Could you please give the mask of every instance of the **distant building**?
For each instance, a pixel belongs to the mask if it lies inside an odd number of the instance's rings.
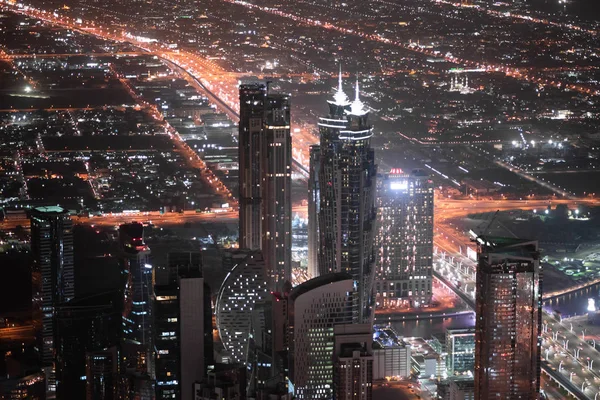
[[[379,380],[389,378],[408,378],[411,374],[412,368],[411,345],[400,338],[392,328],[388,327],[375,327],[373,348],[374,362],[374,380]]]
[[[373,371],[372,324],[347,324],[334,326],[334,398],[337,400],[372,400]]]
[[[247,257],[236,265],[228,274],[222,284],[218,294],[216,305],[216,320],[218,331],[224,346],[230,357],[230,362],[244,364],[248,362],[249,341],[251,330],[252,313],[257,303],[266,300],[269,292],[268,288],[265,264],[260,251],[249,252]]]
[[[239,152],[240,248],[247,248],[253,250],[261,250],[268,270],[270,290],[280,290],[285,282],[291,280],[291,188],[292,148],[290,128],[290,99],[288,95],[276,94],[269,91],[268,82],[247,82],[240,85],[239,89],[240,101]]]
[[[474,371],[475,353],[475,328],[467,328],[463,329],[446,329],[446,367],[449,375],[460,374],[470,371],[471,373]]]
[[[74,282],[73,237],[72,224],[68,211],[58,206],[49,207],[38,207],[32,210],[31,217],[31,249],[35,264],[34,268],[40,271],[42,279],[41,306],[42,316],[42,344],[41,349],[43,366],[46,377],[47,395],[53,397],[57,389],[56,372],[56,357],[59,352],[57,345],[59,341],[58,333],[56,329],[57,321],[57,310],[73,299],[75,291]]]
[[[375,163],[374,151],[369,142],[374,132],[369,120],[369,112],[360,99],[359,86],[357,81],[354,101],[350,102],[343,91],[341,71],[338,86],[333,100],[328,102],[329,110],[327,116],[319,118],[320,146],[311,150],[311,174],[319,174],[310,178],[312,186],[310,190],[319,192],[318,210],[315,204],[311,205],[309,220],[318,220],[318,275],[339,272],[350,273],[357,285],[352,304],[355,323],[371,323],[374,313],[374,304],[372,292],[375,269],[375,253],[374,240],[376,220],[375,195],[377,167]],[[312,230],[311,239],[316,231],[311,221]],[[314,239],[311,255],[314,261]],[[309,198],[313,203],[314,192]]]
[[[537,241],[484,236],[477,237],[479,258],[477,273],[475,351],[475,399],[480,400],[494,398],[531,400],[538,399],[540,388],[540,360],[542,304],[540,255]]]
[[[152,334],[153,312],[152,308],[154,299],[153,272],[150,257],[151,251],[144,241],[144,229],[142,223],[130,223],[119,226],[120,257],[123,269],[128,275],[128,280],[126,285],[124,318],[125,338],[138,342],[147,350],[147,366],[149,375],[153,377],[153,338]]]
[[[206,376],[207,369],[214,364],[213,353],[211,292],[202,275],[201,254],[196,252],[170,253],[168,257],[171,274],[171,282],[167,285],[156,287],[155,317],[156,369],[157,384],[156,389],[156,399],[194,400],[193,383],[202,381]]]
[[[405,173],[399,169],[394,169],[378,180],[378,208],[379,230],[377,239],[378,255],[375,289],[378,306],[398,306],[404,304],[415,306],[430,303],[432,295],[433,232],[434,198],[433,183],[427,174],[420,170]]]
[[[334,354],[334,327],[339,324],[351,324],[353,320],[351,305],[355,289],[355,282],[348,273],[336,273],[318,276],[294,288],[290,296],[290,375],[297,399],[301,400],[322,399],[329,399],[333,397],[334,374],[333,358]]]

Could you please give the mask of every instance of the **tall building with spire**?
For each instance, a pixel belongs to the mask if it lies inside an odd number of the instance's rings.
[[[269,90],[268,82],[245,82],[239,86],[240,102],[239,143],[240,183],[240,247],[252,250],[261,250],[268,270],[269,285],[271,290],[281,290],[285,281],[291,280],[291,171],[292,155],[290,123],[290,99],[288,95],[273,93]]]
[[[373,298],[372,294],[375,258],[374,236],[376,217],[375,197],[377,168],[375,164],[374,152],[369,143],[374,130],[369,122],[369,113],[360,99],[358,79],[356,84],[354,101],[350,102],[343,91],[341,69],[337,89],[332,101],[329,101],[329,115],[319,118],[320,145],[312,150],[311,184],[318,186],[309,188],[313,193],[318,191],[318,207],[311,207],[313,214],[309,216],[309,220],[318,221],[318,266],[315,270],[320,275],[337,272],[349,273],[356,283],[357,289],[353,295],[352,307],[354,322],[361,323],[369,323],[373,313]],[[315,196],[309,196],[309,201],[316,202]]]

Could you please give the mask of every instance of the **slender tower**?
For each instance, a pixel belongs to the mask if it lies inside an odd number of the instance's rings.
[[[373,306],[372,293],[375,261],[374,230],[376,219],[375,196],[377,170],[370,142],[373,130],[368,119],[369,114],[360,99],[358,79],[356,83],[355,100],[350,103],[343,91],[341,73],[333,102],[329,101],[329,115],[319,118],[320,146],[318,173],[319,192],[320,196],[318,215],[319,227],[319,260],[318,271],[319,275],[336,272],[349,273],[356,282],[357,289],[353,296],[353,312],[354,322],[367,323],[371,321]],[[316,167],[310,173],[315,173]]]
[[[61,356],[63,350],[57,347],[60,342],[57,328],[58,311],[74,298],[74,266],[72,222],[66,209],[56,206],[38,207],[32,210],[31,217],[31,247],[36,269],[41,273],[42,280],[41,297],[42,323],[43,327],[42,338],[42,360],[46,377],[46,390],[48,398],[53,398],[60,383],[57,379],[57,358]]]
[[[268,270],[269,285],[271,290],[281,290],[284,282],[291,279],[291,165],[292,159],[290,121],[290,100],[288,95],[271,93],[266,82],[241,83],[239,90],[240,97],[239,152],[240,174],[240,247],[252,250],[261,250]]]

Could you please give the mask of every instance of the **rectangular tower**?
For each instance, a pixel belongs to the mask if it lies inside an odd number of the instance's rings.
[[[542,275],[539,260],[538,241],[482,236],[477,238],[478,248],[475,349],[475,400],[496,399],[538,400],[540,385],[541,305],[542,295],[541,291]]]
[[[433,184],[427,173],[421,170],[415,170],[410,173],[405,173],[400,169],[393,169],[390,173],[380,178],[378,184],[379,230],[377,239],[378,259],[375,288],[376,298],[379,306],[391,306],[395,307],[404,305],[417,306],[431,302],[432,290],[432,280],[434,197]]]
[[[335,374],[334,383],[334,398],[337,400],[372,400],[373,366],[374,360],[372,346],[373,339],[372,326],[369,324],[351,324],[349,325],[336,325],[334,328],[334,370]]]
[[[267,82],[250,82],[240,84],[239,162],[240,168],[240,247],[252,250],[261,250],[267,266],[271,289],[281,289],[285,281],[291,279],[291,174],[292,162],[290,120],[290,102],[289,95],[270,93]]]
[[[157,286],[155,308],[156,374],[157,378],[156,399],[171,399],[191,400],[195,397],[192,390],[194,383],[205,379],[208,365],[213,364],[211,291],[202,276],[201,257],[200,253],[193,252],[189,253],[169,253],[169,266],[172,272],[169,284]]]
[[[319,257],[319,225],[318,218],[320,206],[319,168],[320,164],[320,147],[314,144],[310,149],[309,175],[308,188],[308,273],[310,278],[318,277],[319,273],[318,267]]]
[[[34,263],[34,267],[40,271],[42,278],[41,298],[42,322],[43,326],[42,339],[42,360],[46,376],[48,396],[53,396],[56,391],[56,355],[58,351],[56,346],[59,341],[57,335],[57,309],[74,298],[74,271],[72,223],[68,211],[58,206],[50,206],[48,207],[36,207],[31,214],[31,246]]]

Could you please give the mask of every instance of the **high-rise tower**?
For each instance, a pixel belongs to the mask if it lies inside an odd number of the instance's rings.
[[[540,257],[537,241],[482,236],[478,238],[478,261],[477,278],[475,348],[475,400],[506,399],[535,400],[539,398],[540,384],[541,308],[542,295],[541,290],[542,275],[539,261]]]
[[[374,159],[374,152],[370,145],[370,140],[373,130],[368,119],[369,113],[360,99],[358,81],[356,83],[355,101],[349,102],[343,91],[341,71],[338,86],[333,101],[329,101],[329,115],[319,118],[320,146],[312,152],[319,151],[318,165],[311,169],[311,174],[318,173],[318,179],[312,177],[311,182],[318,182],[319,202],[318,216],[319,226],[319,264],[317,270],[319,275],[335,272],[349,273],[357,284],[357,290],[354,294],[353,305],[354,322],[367,323],[372,316],[372,290],[375,260],[374,243],[374,232],[376,219],[375,198],[377,168]],[[308,219],[316,217],[310,214]]]
[[[240,176],[240,247],[252,250],[262,250],[269,277],[271,290],[281,289],[285,281],[291,279],[291,166],[292,161],[290,123],[290,100],[288,95],[271,93],[266,82],[241,83],[239,90],[240,98],[239,150]]]
[[[52,206],[48,207],[36,207],[31,214],[31,247],[36,269],[40,271],[42,279],[41,303],[43,329],[42,338],[42,359],[45,370],[48,394],[51,398],[56,391],[56,357],[60,352],[58,348],[57,313],[61,306],[73,299],[74,295],[74,271],[72,222],[67,211],[60,207]]]
[[[150,376],[154,376],[153,365],[153,341],[152,332],[154,295],[153,274],[153,268],[150,262],[150,248],[145,244],[143,236],[144,231],[142,223],[135,223],[124,224],[119,227],[119,235],[121,266],[128,275],[126,290],[125,309],[123,315],[123,320],[126,338],[133,340],[141,345],[145,353],[145,363],[147,367],[147,372]]]
[[[390,173],[378,179],[378,234],[377,238],[378,256],[375,289],[377,304],[397,306],[407,303],[414,307],[430,302],[432,294],[433,228],[434,208],[434,198],[433,183],[424,171],[416,170],[411,173],[405,173],[399,169],[393,169]]]

